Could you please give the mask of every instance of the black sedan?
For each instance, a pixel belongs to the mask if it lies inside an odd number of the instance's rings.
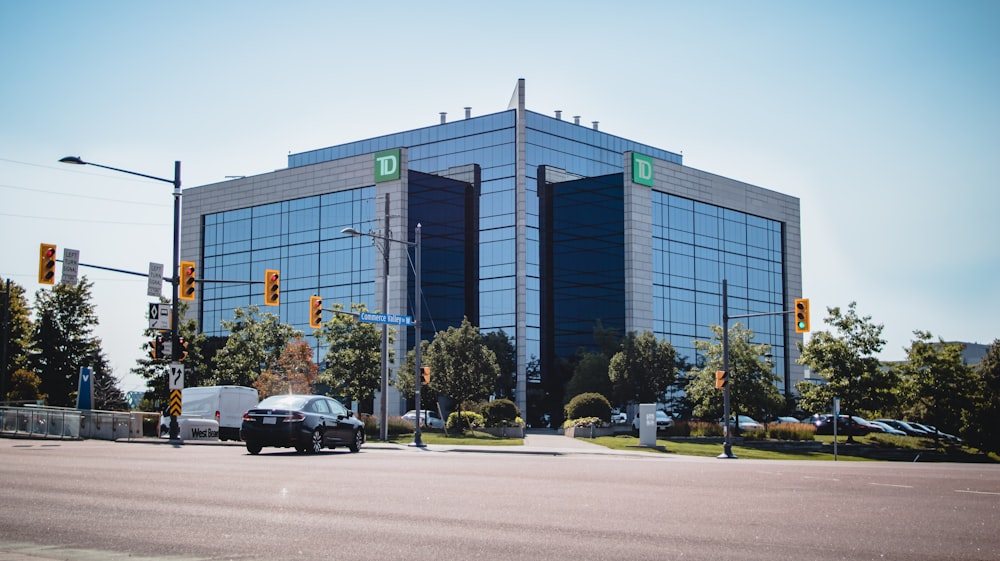
[[[874,428],[861,418],[852,416],[839,415],[836,425],[838,435],[849,436],[863,436],[873,432]],[[816,427],[816,434],[823,435],[832,435],[834,432],[834,419],[833,415],[815,415],[811,421]]]
[[[257,455],[265,446],[278,447],[293,447],[301,453],[316,453],[325,447],[332,449],[338,446],[345,446],[352,452],[358,452],[365,440],[364,424],[337,400],[325,396],[309,395],[275,395],[265,399],[244,414],[240,434],[250,454]]]

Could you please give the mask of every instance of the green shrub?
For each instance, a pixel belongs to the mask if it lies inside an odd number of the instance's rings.
[[[505,422],[508,426],[514,426],[516,419],[520,418],[520,411],[514,402],[508,399],[497,399],[481,407],[480,412],[484,420],[486,427],[497,427],[504,426]]]
[[[446,422],[446,428],[453,430],[465,431],[469,429],[471,424],[471,428],[485,427],[485,420],[481,414],[471,411],[457,411],[450,414]]]
[[[778,423],[769,425],[767,433],[768,437],[772,439],[784,440],[803,441],[814,440],[816,427],[810,423]]]
[[[413,432],[413,424],[403,419],[399,416],[391,416],[387,418],[387,433],[390,435],[408,434]],[[370,438],[376,438],[380,436],[378,416],[369,414],[359,414],[358,418],[363,421],[366,435]]]
[[[601,394],[592,392],[580,394],[572,398],[564,408],[566,419],[571,420],[589,417],[596,417],[605,423],[610,423],[611,417],[611,406],[606,397]]]
[[[699,421],[689,422],[688,424],[690,431],[690,436],[696,437],[700,436],[705,437],[715,437],[724,436],[723,428],[719,423],[715,423]]]
[[[562,424],[562,428],[564,429],[572,427],[587,427],[592,425],[600,427],[606,423],[597,417],[582,417],[584,418],[568,419]]]

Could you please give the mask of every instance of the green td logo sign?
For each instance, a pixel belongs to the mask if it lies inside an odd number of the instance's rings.
[[[400,156],[401,152],[398,148],[375,153],[374,161],[374,179],[375,183],[397,180],[400,178]]]
[[[633,152],[632,155],[632,176],[633,182],[646,186],[653,187],[654,183],[653,162],[653,158],[648,156]]]

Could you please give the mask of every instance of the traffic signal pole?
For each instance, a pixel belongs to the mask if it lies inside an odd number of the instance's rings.
[[[728,325],[730,319],[737,319],[763,316],[793,314],[797,310],[785,310],[778,312],[767,312],[730,316],[728,312],[728,286],[727,279],[722,279],[722,322],[723,368],[725,381],[723,389],[724,393],[724,425],[725,429],[723,451],[717,458],[724,459],[733,459],[737,458],[732,452],[731,403],[731,385],[729,363],[729,344]],[[797,321],[796,332],[800,333],[809,331],[808,304],[808,299],[800,299],[795,300],[795,307],[799,309],[799,302],[805,300],[805,319],[804,330]],[[736,424],[738,428],[738,419]]]

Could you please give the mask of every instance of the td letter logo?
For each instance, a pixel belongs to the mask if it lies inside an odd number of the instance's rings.
[[[651,187],[654,185],[653,162],[653,158],[637,153],[633,152],[632,157],[632,172],[633,182]]]
[[[375,183],[398,180],[400,176],[400,148],[376,152],[374,160],[374,177]]]

